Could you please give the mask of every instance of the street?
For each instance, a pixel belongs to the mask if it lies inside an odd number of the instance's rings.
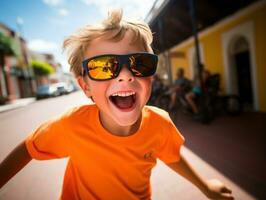
[[[81,92],[76,92],[69,95],[39,101],[18,109],[6,112],[0,113],[0,160],[4,159],[7,154],[39,125],[46,120],[65,111],[69,108],[83,104],[92,102],[86,98]],[[58,199],[60,195],[65,166],[67,161],[65,158],[61,160],[43,161],[32,161],[4,186],[0,191],[0,200],[36,200],[54,200]],[[158,161],[158,163],[154,170],[151,178],[152,188],[152,199],[157,200],[170,200],[174,199],[187,200],[204,200],[206,198],[197,188],[165,166],[162,162]],[[244,200],[255,199],[223,174],[185,147],[181,149],[188,159],[202,176],[208,178],[218,178],[227,184],[233,191],[234,196],[238,199]]]

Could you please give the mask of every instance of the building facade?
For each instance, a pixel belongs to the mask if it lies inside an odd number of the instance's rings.
[[[29,97],[34,95],[35,87],[35,83],[34,76],[33,72],[29,66],[29,59],[28,52],[25,40],[8,27],[3,24],[0,24],[0,33],[11,40],[11,48],[14,54],[15,55],[1,55],[4,61],[1,67],[0,74],[0,96],[8,101],[11,101],[18,98]]]
[[[221,89],[224,94],[235,94],[240,96],[241,101],[249,107],[249,110],[260,111],[266,111],[266,36],[266,0],[256,1],[217,21],[213,25],[201,30],[198,35],[199,40],[200,58],[205,68],[212,73],[219,73],[221,76]],[[178,66],[184,68],[186,76],[191,79],[195,76],[197,63],[196,61],[195,44],[193,36],[190,36],[178,43],[160,52],[161,61],[158,72],[163,77],[167,77],[173,79]]]

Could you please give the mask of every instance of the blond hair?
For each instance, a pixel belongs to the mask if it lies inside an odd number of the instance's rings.
[[[64,40],[63,46],[63,50],[68,50],[68,62],[70,65],[70,69],[76,77],[82,75],[82,62],[84,58],[84,53],[89,45],[91,41],[102,36],[105,36],[107,40],[110,40],[115,42],[123,39],[126,31],[130,30],[133,34],[132,35],[132,39],[129,44],[134,44],[141,45],[145,51],[149,52],[152,51],[151,48],[152,39],[153,39],[151,31],[149,27],[145,22],[139,21],[126,21],[122,20],[122,10],[114,10],[109,13],[108,18],[99,25],[90,26],[86,26]]]

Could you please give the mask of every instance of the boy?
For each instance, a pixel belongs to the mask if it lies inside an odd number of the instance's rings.
[[[94,101],[95,105],[88,105],[75,108],[61,116],[45,123],[36,130],[9,155],[0,165],[0,187],[4,184],[33,158],[40,160],[69,157],[61,196],[61,200],[90,199],[116,200],[145,199],[150,199],[151,195],[150,186],[150,180],[151,169],[155,166],[157,157],[161,159],[172,169],[186,178],[198,187],[208,198],[227,199],[233,199],[230,190],[217,180],[205,181],[198,176],[179,152],[184,140],[182,136],[174,126],[167,113],[157,108],[144,106],[150,97],[152,75],[156,72],[157,56],[153,54],[151,47],[152,35],[148,26],[144,23],[137,23],[122,21],[122,11],[113,11],[107,20],[99,26],[87,26],[64,41],[64,48],[70,49],[69,63],[84,93]]]

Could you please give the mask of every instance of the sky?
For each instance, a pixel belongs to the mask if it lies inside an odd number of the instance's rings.
[[[123,8],[124,17],[136,19],[145,19],[145,18],[156,0],[0,0],[0,22],[17,32],[21,33],[22,37],[27,41],[28,47],[31,50],[43,53],[52,53],[58,62],[62,64],[64,71],[68,71],[69,66],[67,62],[66,54],[62,52],[62,44],[64,39],[84,25],[97,23],[106,18],[108,14],[108,10],[116,8]]]

